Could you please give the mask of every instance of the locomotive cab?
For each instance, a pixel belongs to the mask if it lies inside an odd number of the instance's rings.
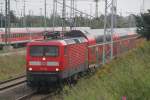
[[[52,42],[41,42],[37,41],[39,42],[33,42],[28,44],[27,47],[27,54],[26,58],[27,74],[27,83],[30,87],[31,84],[33,86],[31,87],[39,85],[38,86],[43,84],[45,86],[46,82],[48,84],[58,81],[61,75],[61,71],[63,70],[63,63],[61,62],[62,56],[63,46],[64,44],[60,42],[56,41]]]

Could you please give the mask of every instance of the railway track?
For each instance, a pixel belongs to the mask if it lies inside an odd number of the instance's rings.
[[[0,82],[0,91],[2,91],[6,89],[8,89],[15,86],[26,82],[26,77],[27,76],[24,75],[20,76],[16,78],[12,79],[2,82]]]
[[[26,99],[31,97],[38,92],[35,90],[33,91],[31,91],[31,92],[20,97],[15,100],[26,100]]]
[[[22,76],[12,79],[2,82],[0,82],[0,92],[1,90],[0,95],[2,96],[0,96],[0,100],[1,100],[2,97],[3,99],[3,97],[9,100],[49,100],[49,98],[50,98],[58,94],[58,92],[59,94],[58,89],[53,89],[49,92],[45,93],[37,91],[36,89],[34,90],[31,89],[27,87],[28,88],[24,88],[26,87],[26,77],[27,76],[23,75]],[[18,87],[22,86],[21,87],[21,88]],[[21,92],[16,92],[19,91]],[[4,93],[5,95],[2,94]],[[13,97],[14,95],[14,99]],[[10,92],[11,91],[13,92]]]
[[[23,55],[27,52],[24,50],[20,51],[12,52],[3,53],[0,53],[0,56],[3,56],[1,57],[6,56],[12,55],[16,54]]]
[[[60,91],[57,89],[58,90],[54,90],[50,92],[45,93],[41,92],[39,92],[36,90],[32,91],[32,92],[22,96],[23,97],[19,97],[19,98],[15,100],[48,100],[52,98],[54,96],[58,94],[59,94]]]

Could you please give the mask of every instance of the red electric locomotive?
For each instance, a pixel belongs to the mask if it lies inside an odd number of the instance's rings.
[[[29,85],[33,86],[37,86],[43,83],[47,83],[49,84],[58,80],[66,78],[71,76],[79,72],[86,70],[88,67],[88,58],[87,56],[88,52],[88,48],[87,41],[85,38],[81,37],[77,38],[73,38],[61,40],[43,41],[39,42],[33,42],[28,44],[27,47],[27,81]]]
[[[27,66],[27,82],[29,86],[34,87],[34,86],[49,85],[51,84],[70,77],[80,72],[81,72],[85,71],[94,67],[99,67],[102,62],[102,55],[103,45],[101,45],[103,42],[104,35],[103,34],[103,30],[89,30],[83,31],[76,30],[65,33],[65,37],[68,39],[48,40],[32,42],[27,45],[27,54],[26,58]],[[126,32],[128,31],[120,32],[119,31],[113,35],[113,39],[114,41],[118,41],[122,39],[126,39],[138,35],[134,32],[130,33]],[[128,40],[124,42],[122,43],[124,44],[116,44],[114,43],[113,51],[114,53],[114,57],[117,53],[117,49],[118,51],[117,45],[127,45],[128,47]],[[110,57],[110,44],[106,44],[105,47],[106,57],[107,59],[109,55]],[[106,37],[107,42],[110,42],[111,38],[111,34],[107,34]],[[98,45],[100,46],[95,46]]]

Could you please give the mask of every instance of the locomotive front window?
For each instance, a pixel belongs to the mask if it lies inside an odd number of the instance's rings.
[[[46,46],[44,50],[45,54],[45,56],[50,56],[54,57],[58,56],[58,47],[54,46]]]
[[[42,57],[40,56],[53,57],[57,57],[59,53],[58,48],[57,46],[31,46],[30,49],[30,55],[33,56],[39,56]]]
[[[32,46],[30,49],[30,55],[33,56],[43,56],[43,53],[44,51],[42,46]]]

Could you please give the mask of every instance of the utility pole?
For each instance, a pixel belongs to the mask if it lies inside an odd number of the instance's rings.
[[[32,9],[31,11],[31,13],[32,19],[34,17],[34,13]],[[34,27],[34,23],[31,23],[32,27]]]
[[[38,9],[40,10],[40,15],[42,18],[42,8]]]
[[[5,0],[5,44],[7,47],[7,40],[8,28],[8,0]]]
[[[43,21],[42,12],[42,8],[38,9],[40,10],[40,22],[41,22],[40,26],[42,27]]]
[[[24,4],[23,9],[23,27],[26,27],[26,2],[27,1],[23,0]]]
[[[112,0],[111,15],[111,57],[109,58],[113,59],[113,39],[114,27],[114,11],[115,9],[114,4],[114,0]]]
[[[56,20],[57,8],[57,0],[53,0],[53,31],[55,31],[55,24]]]
[[[108,14],[107,9],[108,9],[107,4],[108,2],[109,1],[105,0],[105,11],[104,24],[104,32],[103,43],[106,43],[106,38],[107,24],[107,12]],[[103,63],[104,65],[106,61],[105,60],[106,57],[104,56],[106,55],[105,48],[105,44],[103,44]]]
[[[74,26],[75,22],[75,10],[74,12],[75,6],[75,1],[74,0],[70,0],[70,29],[72,30]]]
[[[98,0],[95,0],[95,17],[98,18]]]
[[[21,14],[21,19],[20,24],[22,28],[23,26],[23,9],[21,9],[20,16]]]
[[[62,15],[62,32],[64,33],[66,30],[65,22],[66,18],[66,0],[63,0],[63,4]]]
[[[3,3],[2,2],[0,3],[1,7],[1,19],[0,17],[1,23],[1,29],[3,26],[3,8],[2,10],[3,6]]]
[[[140,13],[144,13],[145,11],[145,0],[141,0],[141,2]]]
[[[70,0],[70,8],[71,6],[70,11],[70,30],[72,30],[72,13],[73,9],[72,11],[73,4],[73,0]]]
[[[145,11],[145,0],[143,0],[142,9],[143,14]]]
[[[90,15],[92,15],[92,4],[90,4]],[[92,18],[90,16],[90,28],[92,25]]]
[[[77,13],[74,9],[74,14],[75,18],[74,23],[74,27],[77,27],[77,21],[76,16],[77,18]],[[77,8],[77,0],[74,0],[75,8],[76,10]]]
[[[30,19],[28,23],[29,23],[30,27],[32,27],[32,13],[31,15],[32,11],[30,9],[29,12],[29,17]]]
[[[10,33],[10,0],[5,0],[5,45],[8,46],[9,45],[8,36]]]
[[[46,20],[47,14],[46,15],[47,11],[47,0],[45,0],[44,5],[45,10],[45,14],[44,23],[45,29],[46,31],[47,24]]]
[[[114,28],[117,28],[117,0],[115,0],[114,3]]]

